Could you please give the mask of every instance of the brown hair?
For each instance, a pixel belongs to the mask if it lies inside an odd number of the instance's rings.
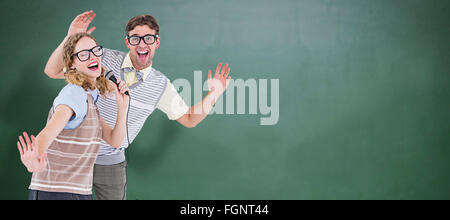
[[[150,28],[156,31],[156,35],[159,35],[159,26],[157,21],[153,16],[146,14],[148,15],[142,15],[136,16],[130,19],[127,24],[125,30],[128,37],[129,32],[135,28],[137,26],[143,25],[147,25]]]
[[[63,55],[64,65],[66,70],[65,74],[65,78],[67,83],[71,83],[82,87],[86,92],[88,89],[93,90],[97,88],[102,96],[109,92],[113,91],[113,88],[108,82],[104,74],[105,70],[102,66],[102,71],[100,76],[96,78],[96,84],[94,87],[86,75],[72,68],[71,67],[73,63],[74,56],[73,56],[76,45],[80,39],[84,37],[88,37],[95,41],[96,45],[98,43],[93,36],[85,32],[81,32],[71,36],[65,43],[63,47]]]

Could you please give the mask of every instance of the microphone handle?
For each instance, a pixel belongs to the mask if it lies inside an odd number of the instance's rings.
[[[126,90],[124,94],[128,96],[129,96],[129,92],[127,91]],[[119,88],[119,84],[115,81],[116,82],[112,81],[116,84],[117,88]]]
[[[118,88],[119,88],[119,84],[114,76],[109,78],[117,87]],[[129,92],[127,90],[124,94],[128,96],[129,96]]]

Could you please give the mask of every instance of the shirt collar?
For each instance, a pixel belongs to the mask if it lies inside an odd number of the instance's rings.
[[[133,66],[128,52],[122,64],[121,69],[123,69],[127,67],[132,68],[134,68],[134,66]],[[140,70],[138,71],[143,73],[143,80],[145,80],[148,76],[150,74],[152,67],[152,63],[150,66],[142,70]]]

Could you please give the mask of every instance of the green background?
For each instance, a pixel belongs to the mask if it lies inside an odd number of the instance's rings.
[[[93,34],[104,47],[126,51],[124,36],[125,23],[133,16],[147,13],[156,17],[160,24],[161,43],[154,60],[154,66],[172,80],[183,78],[193,83],[193,70],[202,70],[205,80],[208,71],[222,61],[230,64],[233,79],[280,79],[280,113],[278,125],[270,126],[258,125],[262,114],[211,115],[194,129],[185,128],[156,109],[130,148],[128,199],[450,199],[450,92],[449,88],[450,78],[450,0],[376,0],[208,1],[148,1],[16,1],[0,2],[1,43],[0,117],[0,199],[26,199],[30,176],[20,162],[16,141],[23,130],[36,135],[45,125],[48,110],[65,81],[49,79],[43,72],[47,59],[66,34],[70,23],[77,14],[92,9],[98,14],[92,24],[98,28]]]

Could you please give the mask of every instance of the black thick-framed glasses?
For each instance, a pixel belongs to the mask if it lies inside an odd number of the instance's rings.
[[[142,38],[145,44],[150,45],[151,45],[156,42],[156,41],[159,37],[159,35],[156,35],[148,34],[141,37],[141,36],[134,35],[132,36],[127,36],[127,39],[130,44],[131,45],[135,46],[139,44]]]
[[[82,50],[72,55],[78,57],[78,59],[82,62],[84,62],[90,59],[90,53],[91,53],[97,57],[98,57],[102,56],[103,52],[103,47],[99,45],[90,49]]]

